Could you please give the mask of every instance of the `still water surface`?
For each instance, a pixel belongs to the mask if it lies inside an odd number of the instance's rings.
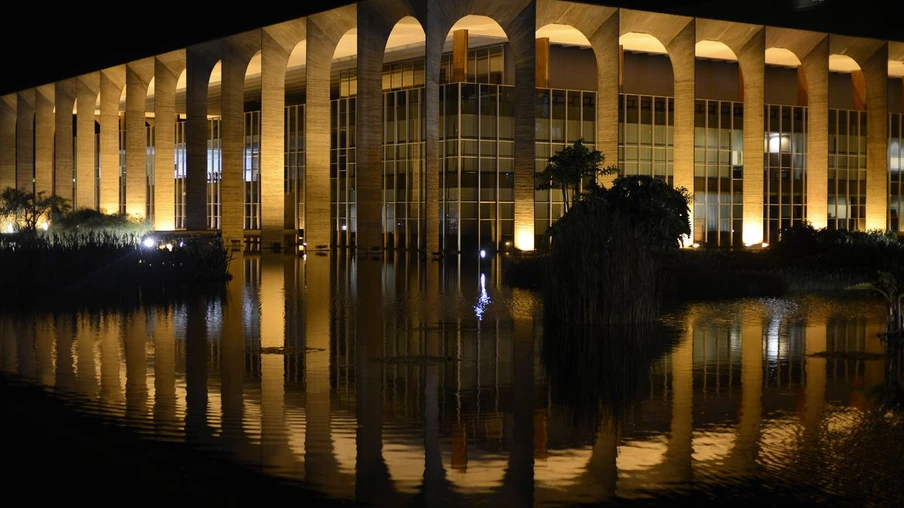
[[[233,278],[220,296],[194,297],[177,303],[97,311],[0,314],[0,370],[45,387],[78,410],[120,420],[151,440],[183,442],[272,475],[299,482],[331,498],[385,504],[552,506],[657,499],[745,497],[879,506],[896,505],[902,493],[904,426],[898,414],[879,405],[871,391],[885,382],[885,362],[877,335],[885,325],[882,302],[871,297],[760,299],[688,304],[669,311],[662,326],[594,333],[544,327],[541,300],[531,292],[501,285],[501,260],[428,262],[402,257],[291,256],[247,254],[234,259]]]

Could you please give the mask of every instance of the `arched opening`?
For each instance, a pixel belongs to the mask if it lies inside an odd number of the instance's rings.
[[[425,167],[425,61],[426,35],[420,24],[414,17],[406,16],[397,22],[387,40],[383,60],[382,84],[384,109],[383,114],[383,173],[382,177],[383,199],[382,220],[385,246],[401,249],[416,248],[427,241],[422,236],[426,226],[424,199],[426,194]]]
[[[155,150],[155,123],[154,106],[155,76],[152,75],[147,87],[145,99],[144,115],[145,119],[146,142],[145,147],[145,176],[146,180],[145,203],[145,219],[151,224],[155,224],[155,199],[154,195],[155,189],[155,162],[154,158]]]
[[[829,57],[828,171],[828,202],[827,225],[828,229],[866,230],[867,134],[866,81],[860,66],[851,56],[832,53]]]
[[[175,125],[174,142],[174,229],[185,229],[185,206],[187,166],[187,145],[186,130],[187,108],[187,70],[183,69],[177,79],[175,108],[177,116]]]
[[[536,126],[537,151],[535,168],[538,172],[543,170],[551,156],[579,139],[590,149],[596,149],[597,91],[598,79],[596,58],[589,41],[584,34],[570,25],[548,24],[537,30],[536,51],[536,85],[537,89]],[[563,194],[554,190],[536,190],[535,195],[535,244],[539,244],[548,228],[564,214]],[[613,159],[617,154],[604,154]]]
[[[331,149],[335,157],[330,161],[331,219],[333,224],[334,244],[341,247],[356,245],[357,222],[356,177],[356,116],[357,74],[357,28],[352,28],[341,37],[334,51],[330,70],[331,82],[331,116],[333,123],[331,131]]]
[[[904,211],[904,150],[901,149],[904,145],[904,62],[897,60],[889,60],[888,65],[888,107],[890,115],[888,128],[889,132],[888,159],[889,183],[889,206],[888,227],[893,231],[901,231],[903,225],[900,219],[901,215]]]
[[[244,122],[243,139],[243,158],[242,175],[244,203],[243,212],[243,229],[260,231],[261,227],[261,101],[262,79],[261,68],[262,54],[259,50],[251,57],[245,71],[243,99],[243,118]],[[222,150],[219,144],[220,164],[220,171],[222,171]],[[215,128],[219,133],[219,125]]]
[[[743,217],[742,196],[744,139],[743,120],[743,82],[736,54],[729,47],[720,41],[704,40],[696,43],[694,126],[695,130],[694,141],[695,150],[694,175],[694,243],[715,247],[740,247],[743,242]]]
[[[511,246],[515,242],[514,197],[515,90],[514,85],[514,64],[511,47],[504,31],[496,21],[486,16],[468,15],[457,21],[447,35],[440,70],[440,187],[441,245],[442,249],[472,253]],[[538,144],[538,158],[542,155]]]
[[[805,70],[796,54],[786,48],[773,48],[766,49],[765,60],[764,171],[764,225],[763,238],[766,243],[777,243],[782,229],[802,223],[807,219],[805,205],[807,190],[806,170],[808,85]]]
[[[295,229],[301,232],[302,238],[305,225],[305,107],[307,41],[300,41],[292,50],[287,61],[285,83],[285,150],[287,155],[285,172],[286,184],[286,224],[293,224]]]

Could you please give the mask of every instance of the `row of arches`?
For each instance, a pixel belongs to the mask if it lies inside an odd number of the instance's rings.
[[[798,93],[802,106],[821,85],[823,71],[850,73],[856,108],[866,108],[880,92],[868,93],[869,86],[886,87],[865,76],[865,64],[877,69],[877,55],[882,56],[884,77],[904,75],[904,63],[893,59],[896,49],[854,39],[763,27],[558,2],[522,2],[513,8],[477,14],[482,8],[462,5],[461,12],[444,12],[428,20],[429,35],[424,29],[424,15],[386,1],[342,8],[101,72],[96,84],[80,77],[72,108],[77,116],[79,102],[87,98],[99,123],[102,168],[120,166],[121,136],[125,136],[125,184],[119,184],[103,170],[92,201],[84,185],[78,185],[77,204],[92,203],[108,211],[116,208],[135,215],[143,215],[178,191],[179,183],[155,182],[154,199],[128,201],[129,194],[141,194],[141,169],[146,163],[141,132],[129,133],[128,124],[140,123],[140,111],[145,113],[145,128],[153,127],[160,114],[186,119],[186,135],[184,224],[178,224],[179,200],[171,217],[166,212],[155,218],[159,229],[220,227],[238,236],[250,223],[243,216],[258,214],[250,226],[273,231],[274,240],[286,229],[300,227],[316,234],[336,228],[337,186],[330,183],[330,130],[306,127],[305,143],[318,149],[304,151],[304,180],[317,184],[285,184],[284,175],[261,177],[262,168],[283,170],[287,141],[266,135],[268,128],[261,126],[249,173],[244,113],[259,109],[262,117],[282,121],[286,105],[304,104],[304,119],[325,119],[330,113],[330,100],[337,95],[335,74],[343,70],[358,71],[411,57],[440,60],[435,53],[454,52],[460,31],[479,44],[508,43],[512,48],[511,60],[494,64],[491,58],[400,70],[398,80],[423,80],[426,116],[437,118],[436,72],[452,72],[456,64],[475,75],[484,66],[499,65],[506,84],[524,88],[516,102],[530,103],[527,92],[544,77],[535,67],[538,43],[525,43],[525,33],[551,44],[592,50],[596,67],[588,66],[581,74],[593,76],[586,88],[598,91],[597,147],[610,155],[619,151],[610,113],[618,99],[611,68],[623,69],[613,51],[667,55],[672,72],[671,96],[694,89],[693,59],[707,59],[738,62],[740,100],[750,93],[742,77],[754,75],[753,94],[761,104],[763,65],[799,68]],[[374,231],[379,235],[387,220],[379,214],[383,184],[377,171],[359,172],[353,184],[357,205],[347,205],[351,229]],[[433,175],[439,171],[439,151],[432,131],[426,138],[423,194],[417,197],[426,203],[415,222],[426,233],[416,240],[420,246],[438,236],[440,188]],[[516,148],[514,215],[516,243],[531,248],[533,232],[531,195],[533,158]],[[190,175],[209,174],[207,139],[201,144],[201,134],[211,131],[206,117],[220,117],[223,159],[216,203],[212,207],[209,186]],[[354,86],[359,114],[382,116],[382,108],[362,108],[362,104],[381,101],[379,83],[372,83],[372,94],[362,93],[365,76],[354,76],[345,86]],[[383,163],[379,137],[358,139],[357,166],[378,166]],[[676,154],[676,184],[693,189],[692,147]],[[166,163],[179,149],[167,147],[169,134],[156,129],[155,160]],[[693,111],[686,106],[675,114],[677,132],[693,131]],[[515,142],[527,150],[534,141],[524,125],[532,119],[525,115]],[[762,192],[753,185],[744,201],[762,200]],[[367,75],[366,80],[396,79],[395,73]],[[326,209],[312,214],[311,203],[327,203]],[[286,185],[298,195],[286,205]],[[125,124],[124,133],[115,135],[114,121]],[[744,115],[752,126],[763,121],[755,115]],[[87,159],[75,157],[79,175]],[[89,123],[79,121],[77,131],[89,131]],[[763,236],[753,229],[748,244]],[[75,147],[79,154],[87,150],[87,141]],[[161,88],[159,74],[166,73],[167,84]],[[322,237],[314,241],[315,246],[331,243]],[[82,88],[95,89],[94,95],[81,93]],[[266,207],[281,201],[284,209]],[[366,202],[371,213],[359,213]],[[224,217],[219,225],[210,217]],[[368,244],[381,243],[372,236]]]

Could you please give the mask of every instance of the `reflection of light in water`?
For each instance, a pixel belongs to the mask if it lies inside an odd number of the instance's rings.
[[[474,306],[474,310],[478,320],[481,320],[486,308],[490,304],[491,300],[486,291],[486,279],[485,274],[481,273],[480,278],[481,293],[480,294],[477,305]]]
[[[767,339],[767,358],[770,360],[777,360],[779,355],[779,339],[780,319],[777,317],[771,319],[769,323]]]

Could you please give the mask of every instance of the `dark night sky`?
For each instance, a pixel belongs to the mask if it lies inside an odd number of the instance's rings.
[[[0,31],[5,64],[0,80],[0,95],[172,50],[208,40],[302,16],[336,6],[354,2],[346,0],[320,0],[315,4],[258,0],[250,3],[255,9],[242,9],[233,16],[211,15],[210,10],[182,10],[176,22],[172,9],[165,9],[165,14],[156,14],[148,10],[141,11],[142,20],[137,29],[125,28],[122,21],[127,12],[117,8],[107,15],[100,8],[83,13],[72,11],[61,17],[44,19],[43,13],[19,12],[17,29]],[[807,10],[793,10],[793,4],[819,0],[723,0],[719,1],[679,0],[586,0],[592,3],[781,26],[785,26],[904,41],[904,2],[861,0],[823,0],[821,6]],[[38,34],[47,34],[47,39],[31,44],[22,44],[21,39],[29,24],[21,20],[35,18]],[[152,30],[165,26],[165,37],[159,37]],[[97,27],[113,27],[102,33]],[[81,26],[92,27],[86,32]]]

